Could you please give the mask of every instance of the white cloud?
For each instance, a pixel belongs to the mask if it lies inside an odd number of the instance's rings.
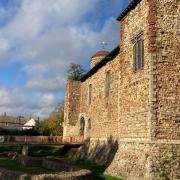
[[[96,51],[101,49],[101,41],[108,41],[108,49],[111,49],[119,43],[119,27],[114,17],[108,17],[100,30],[94,30],[91,22],[84,21],[84,18],[91,12],[96,11],[96,7],[100,1],[98,0],[39,0],[22,0],[21,5],[14,17],[2,28],[0,28],[0,61],[4,60],[16,63],[17,61],[24,65],[21,70],[27,74],[27,79],[22,90],[18,92],[4,90],[0,91],[5,98],[0,105],[0,111],[3,111],[3,106],[7,101],[6,109],[8,106],[8,102],[18,102],[21,104],[15,108],[9,106],[9,111],[13,112],[17,111],[25,113],[31,113],[45,117],[58,101],[52,93],[56,93],[58,91],[63,91],[66,79],[66,74],[68,66],[72,62],[81,64],[88,63],[90,58]],[[26,98],[20,96],[17,94],[23,94],[23,96],[33,96],[31,102]],[[14,98],[11,96],[18,97],[17,99],[12,99]],[[22,102],[17,100],[22,98]],[[118,3],[114,0],[113,3]],[[34,95],[28,95],[28,93],[32,94]]]
[[[35,117],[40,116],[43,118],[48,116],[50,112],[54,109],[54,107],[58,102],[59,101],[53,94],[49,93],[44,93],[46,94],[40,93],[35,96],[31,96],[30,99],[28,97],[26,93],[17,89],[7,89],[3,87],[0,87],[0,100],[1,98],[0,105],[0,110],[1,114],[5,112],[8,114],[13,115],[17,115],[33,116]],[[38,99],[38,101],[34,101],[37,99]]]
[[[40,99],[40,103],[42,107],[45,106],[49,106],[53,104],[55,99],[54,95],[49,93],[50,94],[44,94]]]
[[[23,40],[25,41],[31,38],[35,37],[44,31],[46,31],[46,28],[50,28],[53,26],[60,26],[60,25],[72,23],[77,22],[82,18],[84,14],[91,10],[95,5],[97,1],[98,0],[88,0],[84,1],[80,0],[45,0],[23,0],[20,8],[18,12],[14,18],[3,30],[6,37],[17,40]]]
[[[2,38],[0,38],[0,56],[1,56],[5,55],[8,51],[10,47],[10,46],[7,40]]]
[[[28,81],[25,87],[29,90],[35,91],[48,92],[55,92],[63,90],[65,83],[66,79],[65,78],[63,79],[57,75],[58,76],[54,78],[56,79],[52,79],[48,78],[50,79],[40,78],[41,79],[33,78],[33,79]]]
[[[0,89],[0,107],[3,108],[15,108],[23,106],[23,105],[25,101],[25,97],[23,95],[19,94],[17,89],[7,90],[6,88],[2,87]]]

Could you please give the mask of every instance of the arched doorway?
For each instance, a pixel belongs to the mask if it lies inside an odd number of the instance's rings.
[[[80,120],[80,135],[83,136],[84,136],[85,126],[85,121],[84,117],[81,117]]]

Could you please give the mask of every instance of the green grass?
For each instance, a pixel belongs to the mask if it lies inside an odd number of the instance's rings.
[[[89,162],[83,161],[82,161],[78,163],[77,166],[83,169],[87,169],[91,171],[93,174],[94,179],[99,180],[120,180],[120,178],[118,178],[106,175],[103,174],[105,170],[106,169],[100,166],[95,165]]]
[[[29,156],[39,157],[52,156],[60,156],[61,154],[62,148],[59,146],[43,146],[37,145],[39,146],[35,145],[29,145],[29,151],[28,149]],[[22,146],[21,145],[13,146],[4,145],[0,145],[0,153],[5,152],[16,152],[21,153],[22,149]]]
[[[10,160],[6,158],[0,158],[0,167],[3,167],[10,170],[19,171],[24,172],[29,174],[33,174],[50,173],[54,171],[47,169],[40,167],[27,167],[20,164],[14,161]],[[53,146],[35,146],[31,145],[33,146],[29,146],[29,155],[34,157],[51,156],[61,157],[63,159],[72,161],[72,157],[68,157],[62,156],[62,149],[61,147]],[[92,171],[93,175],[95,180],[119,180],[119,178],[114,177],[106,175],[103,175],[105,168],[103,167],[98,166],[86,161],[82,161],[75,164],[79,167],[83,169],[87,169],[91,171]],[[9,151],[16,151],[21,152],[21,146],[17,146],[11,147],[0,146],[0,152]]]
[[[22,149],[23,148],[19,145],[15,146],[4,145],[0,145],[0,153],[5,152],[19,152],[20,153]]]
[[[39,157],[52,156],[59,156],[61,154],[61,150],[62,148],[58,146],[29,146],[29,148],[28,152],[29,156]]]
[[[0,158],[0,167],[5,168],[9,170],[18,171],[23,172],[29,174],[38,174],[47,173],[51,173],[55,172],[55,171],[41,167],[30,167],[24,166],[17,162],[13,160],[11,160],[7,158]]]

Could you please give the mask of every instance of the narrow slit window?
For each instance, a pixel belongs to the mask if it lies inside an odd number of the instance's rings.
[[[105,85],[105,97],[108,97],[109,95],[110,88],[111,80],[111,74],[109,70],[106,74]]]
[[[91,104],[92,98],[92,84],[89,84],[88,97],[88,103]]]
[[[134,66],[133,64],[134,68],[134,71],[136,71],[143,68],[144,66],[144,41],[141,39],[139,40],[134,44],[134,49],[133,47],[134,51],[134,64],[133,62]]]

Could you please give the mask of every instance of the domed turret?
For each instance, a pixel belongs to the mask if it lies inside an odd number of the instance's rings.
[[[90,66],[91,69],[98,63],[106,56],[110,53],[109,52],[105,50],[100,50],[102,51],[99,51],[95,54],[93,55],[91,59]]]

